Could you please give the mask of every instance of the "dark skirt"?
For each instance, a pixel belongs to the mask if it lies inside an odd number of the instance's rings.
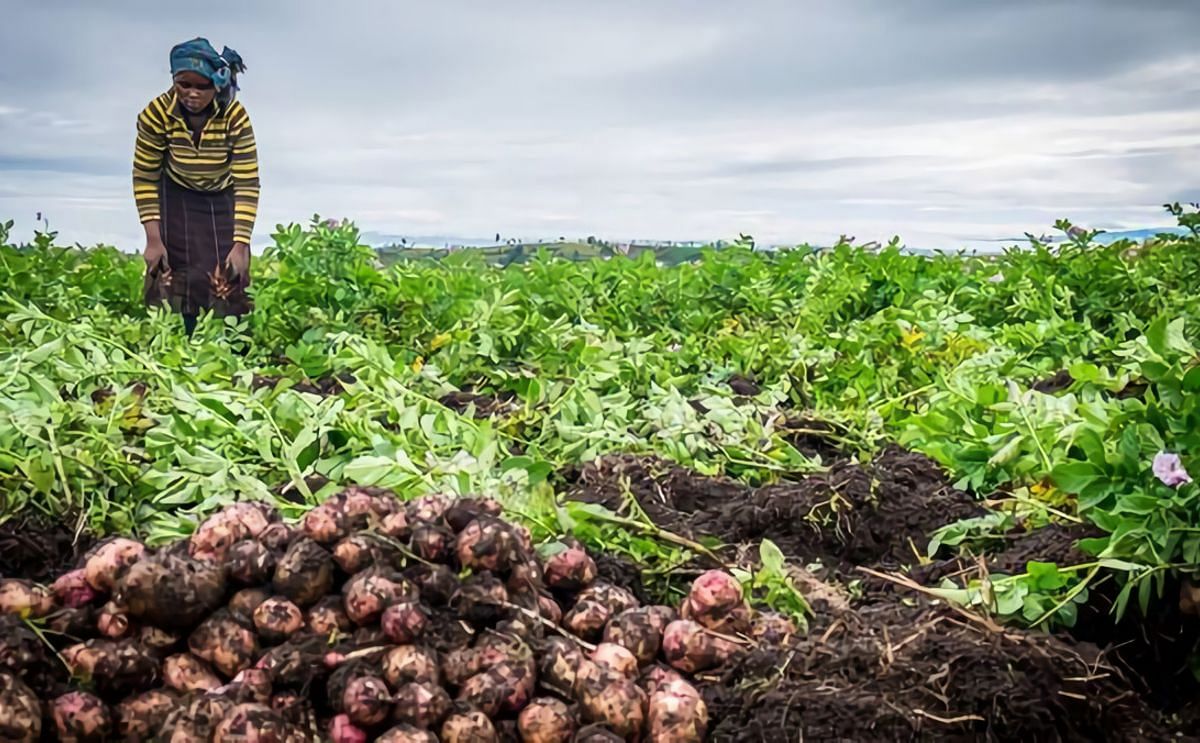
[[[218,316],[239,316],[251,311],[252,305],[246,292],[248,277],[230,278],[225,264],[234,241],[234,201],[232,188],[216,192],[202,192],[182,187],[164,175],[160,187],[161,231],[169,269],[169,281],[157,269],[146,272],[145,299],[148,304],[166,303],[175,311],[186,316],[199,314],[207,310]]]

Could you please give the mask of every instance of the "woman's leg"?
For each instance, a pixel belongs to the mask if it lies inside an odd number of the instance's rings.
[[[196,325],[197,325],[198,315],[193,313],[183,313],[182,315],[186,334],[189,339],[193,335]]]

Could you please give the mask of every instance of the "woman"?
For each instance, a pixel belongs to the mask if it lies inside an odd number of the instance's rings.
[[[227,47],[219,55],[206,39],[198,38],[177,45],[169,53],[173,87],[150,101],[138,117],[133,169],[134,198],[147,237],[144,255],[147,266],[145,296],[147,304],[165,303],[183,316],[186,333],[191,336],[199,314],[207,309],[219,316],[244,314],[252,309],[246,290],[249,283],[249,246],[256,216],[260,189],[255,138],[247,112],[235,98],[237,74],[245,69],[240,56]]]

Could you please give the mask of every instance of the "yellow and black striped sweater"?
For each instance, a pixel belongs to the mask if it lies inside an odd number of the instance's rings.
[[[238,100],[223,104],[214,101],[215,110],[205,123],[200,135],[199,146],[194,143],[192,131],[182,113],[175,92],[171,90],[153,99],[139,115],[133,165],[133,190],[141,222],[160,219],[159,184],[163,172],[179,185],[199,191],[220,191],[232,185],[234,198],[234,241],[249,244],[256,219],[260,188],[255,138],[248,114]]]

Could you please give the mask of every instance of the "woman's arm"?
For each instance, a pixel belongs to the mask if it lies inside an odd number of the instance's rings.
[[[231,122],[232,136],[231,168],[234,193],[234,244],[249,245],[255,223],[260,192],[258,162],[255,136],[248,114],[239,106],[239,111],[235,113]]]
[[[140,220],[145,228],[146,238],[145,259],[148,264],[165,261],[165,248],[162,243],[160,225],[159,185],[162,174],[162,166],[166,148],[166,135],[161,102],[155,99],[138,116],[132,173],[134,197]]]

